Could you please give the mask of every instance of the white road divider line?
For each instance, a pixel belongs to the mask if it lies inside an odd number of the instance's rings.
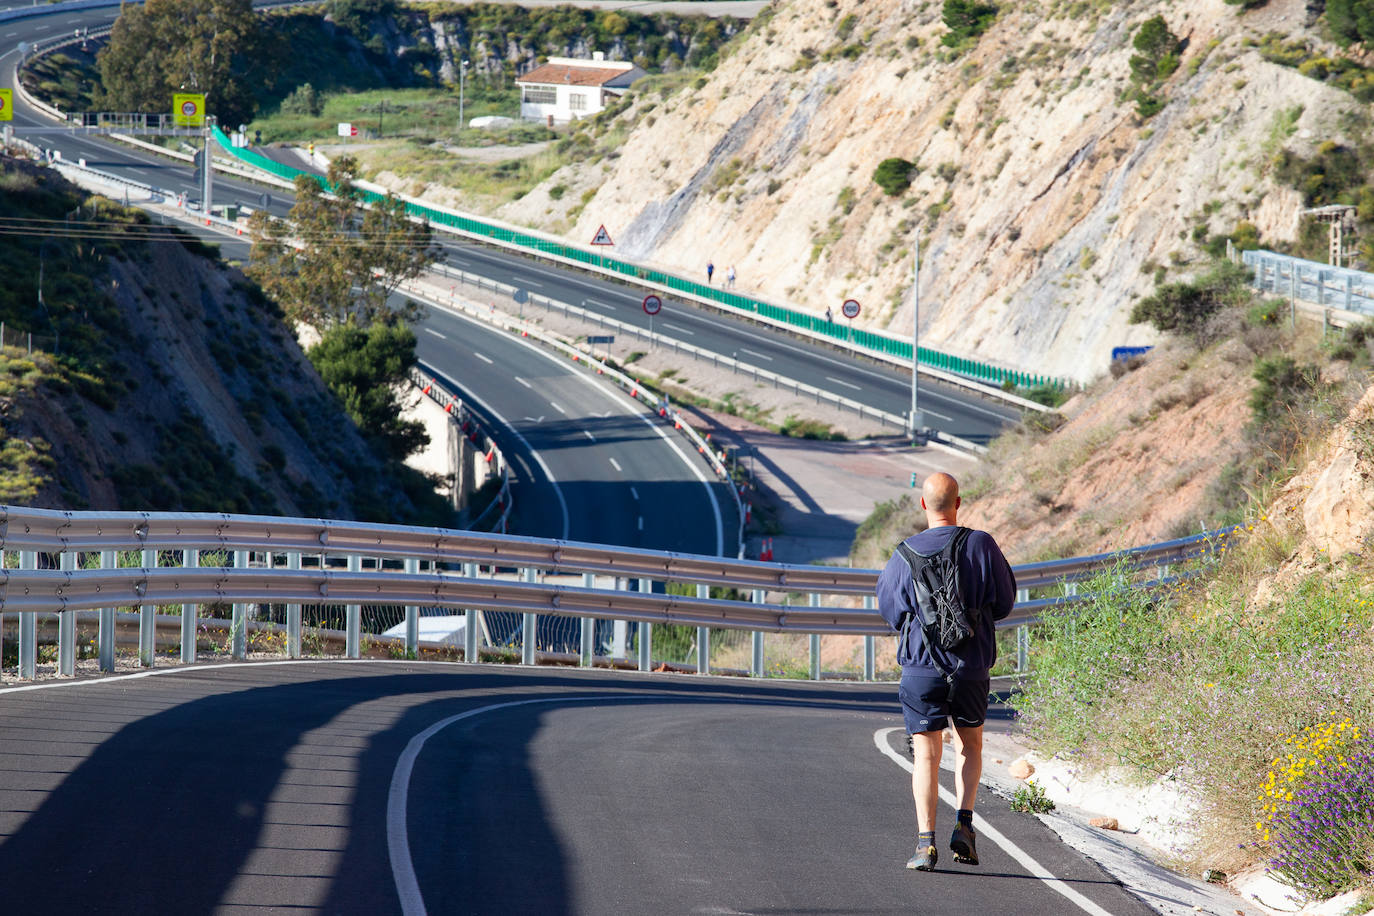
[[[611,305],[595,300],[587,299],[584,304],[586,304],[608,312],[612,312],[616,311],[615,307]]]
[[[1042,880],[1048,888],[1057,892],[1084,912],[1097,916],[1112,916],[1109,912],[1087,898],[1064,882],[1058,879],[1047,869],[975,812],[974,817],[974,827],[976,834],[985,837],[998,846],[1032,875]],[[891,733],[901,731],[901,727],[888,727],[875,730],[873,737],[878,750],[910,774],[914,770],[913,764],[891,747],[888,737]],[[958,799],[941,785],[939,791],[940,799],[953,810],[958,808]]]
[[[857,391],[863,391],[861,387],[834,377],[826,376],[826,380]]]
[[[590,441],[595,442],[597,441],[594,435],[590,431],[584,430],[583,433]]]
[[[662,322],[664,327],[686,334],[690,336],[695,336],[695,332],[678,325],[667,322]]]
[[[552,407],[560,413],[566,415],[567,411],[555,402],[550,402]]]
[[[437,337],[441,339],[447,340],[447,336],[435,330],[426,327],[424,328],[425,332]]]
[[[615,468],[617,472],[623,472],[622,468],[618,461],[612,456],[609,460],[611,465]]]
[[[481,360],[490,365],[494,364],[494,360],[490,358],[479,352],[474,351],[474,356]]]
[[[773,361],[773,357],[752,350],[744,347],[738,347],[738,353],[744,353],[769,362]]]
[[[639,516],[637,522],[637,526],[639,531],[644,531],[644,520],[642,516]]]
[[[518,377],[514,377],[517,382],[528,389],[532,389],[533,387],[531,384],[522,378],[517,376]]]
[[[630,489],[633,498],[637,501],[641,498],[640,497],[635,487],[631,486]]]

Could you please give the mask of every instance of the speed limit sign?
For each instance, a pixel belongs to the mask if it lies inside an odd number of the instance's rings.
[[[842,304],[841,313],[848,319],[854,319],[860,314],[860,304],[857,300],[849,299]]]
[[[645,313],[650,316],[656,315],[662,309],[662,301],[657,295],[649,294],[644,298],[642,306]]]

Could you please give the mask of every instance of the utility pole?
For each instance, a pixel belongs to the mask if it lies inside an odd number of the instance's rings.
[[[212,208],[213,180],[212,157],[212,138],[213,128],[216,122],[214,116],[207,116],[204,132],[204,141],[202,189],[203,213],[208,216],[211,212]]]
[[[913,246],[913,349],[910,418],[910,434],[914,445],[923,427],[919,407],[918,379],[919,369],[919,308],[920,304],[919,289],[919,233],[917,233]]]

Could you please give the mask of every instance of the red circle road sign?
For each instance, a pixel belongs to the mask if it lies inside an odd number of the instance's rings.
[[[6,99],[2,96],[0,96],[0,112],[4,112],[6,105]]]
[[[851,299],[847,299],[842,305],[841,311],[844,316],[849,319],[854,319],[860,314],[860,304],[857,300]]]
[[[645,313],[651,316],[656,314],[662,309],[662,301],[657,295],[651,294],[645,297],[643,301],[643,309]]]
[[[194,101],[184,101],[181,106],[181,111],[184,116],[193,116],[197,113],[198,107]]]

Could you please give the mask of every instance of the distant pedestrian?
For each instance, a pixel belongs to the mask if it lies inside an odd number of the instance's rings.
[[[710,260],[706,266],[706,271],[708,279],[708,285],[712,284],[712,280],[714,272],[714,264]]]
[[[833,323],[833,313],[830,307],[827,307],[825,314],[825,320],[827,324]]]
[[[727,287],[731,289],[735,288],[736,274],[734,266],[730,265],[727,269]]]
[[[925,479],[921,502],[930,527],[900,543],[879,578],[876,589],[879,613],[899,635],[897,659],[902,668],[899,697],[913,752],[912,788],[918,823],[918,841],[907,868],[933,872],[938,857],[934,842],[942,732],[954,720],[955,788],[958,799],[957,822],[949,844],[956,862],[978,865],[972,816],[982,767],[982,731],[989,699],[990,670],[996,659],[995,622],[1006,617],[1015,603],[1016,583],[1010,567],[991,534],[958,526],[956,516],[961,503],[956,479],[940,472]],[[926,634],[938,601],[932,597],[943,592],[955,598],[953,612],[961,614],[970,633],[948,649],[948,641]],[[915,581],[919,575],[925,600],[918,605]]]

